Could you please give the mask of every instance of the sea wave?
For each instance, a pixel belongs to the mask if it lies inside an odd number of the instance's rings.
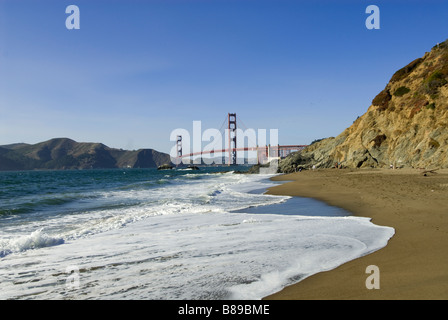
[[[0,264],[0,277],[2,281],[2,294],[9,299],[27,297],[44,299],[258,299],[315,273],[335,268],[340,264],[384,247],[395,232],[392,228],[376,226],[368,218],[350,217],[305,216],[314,212],[313,207],[300,211],[305,215],[281,215],[281,210],[271,207],[272,211],[264,214],[240,212],[234,210],[281,203],[290,198],[248,192],[273,186],[266,175],[196,174],[167,177],[168,182],[155,187],[143,181],[151,177],[140,177],[138,181],[126,182],[131,188],[120,188],[113,180],[111,187],[105,182],[92,191],[93,201],[83,199],[53,210],[52,214],[30,215],[29,219],[4,217],[0,230]],[[82,273],[79,290],[66,291],[66,267],[76,265]],[[17,281],[17,268],[20,268],[20,281]]]
[[[19,220],[3,221],[2,230],[6,239],[17,234],[19,228],[21,234],[29,234],[12,240],[1,240],[0,247],[3,256],[10,253],[62,243],[125,227],[133,223],[155,216],[172,215],[219,213],[278,203],[282,202],[289,198],[259,194],[247,194],[248,190],[273,185],[266,178],[254,175],[238,175],[230,173],[193,173],[179,176],[154,179],[143,179],[139,181],[132,181],[119,187],[94,190],[89,193],[61,193],[34,199],[30,211],[37,214],[40,207],[43,211],[39,214],[25,215]],[[45,224],[46,236],[40,231],[43,225]],[[28,200],[20,205],[28,205]]]
[[[40,229],[35,231],[28,235],[19,236],[8,239],[0,240],[0,257],[3,257],[9,254],[13,253],[22,252],[27,250],[48,247],[59,245],[64,243],[63,239],[59,237],[54,237],[44,233],[42,229]]]

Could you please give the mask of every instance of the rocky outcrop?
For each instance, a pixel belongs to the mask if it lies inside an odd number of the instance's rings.
[[[448,40],[435,46],[421,58],[415,60],[395,73],[384,89],[373,100],[366,113],[360,117],[348,128],[335,138],[328,138],[313,144],[305,149],[301,154],[292,154],[280,163],[280,171],[285,172],[290,172],[301,166],[308,167],[332,167],[336,165],[353,168],[372,167],[387,167],[391,166],[402,167],[448,168]]]
[[[174,168],[175,167],[169,164],[164,164],[159,166],[158,166],[157,170],[170,170]]]

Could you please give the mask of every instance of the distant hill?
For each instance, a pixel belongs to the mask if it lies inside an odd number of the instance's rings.
[[[150,149],[143,149],[132,151],[110,148],[101,143],[82,143],[66,138],[57,138],[35,144],[18,143],[0,146],[0,171],[11,170],[57,169],[83,169],[106,168],[120,168],[124,167],[135,168],[147,168],[156,167],[163,164],[170,163],[170,155]]]
[[[353,168],[368,167],[388,167],[392,165],[399,167],[428,168],[448,168],[448,40],[435,46],[422,57],[415,60],[394,73],[386,87],[374,98],[366,113],[354,121],[352,125],[336,137],[324,139],[309,146],[300,153],[292,154],[280,163],[280,171],[285,172],[290,172],[301,166],[332,167],[337,163],[345,167]]]

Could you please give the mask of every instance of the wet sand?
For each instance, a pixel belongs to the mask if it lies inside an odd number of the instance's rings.
[[[354,215],[372,218],[372,223],[395,228],[395,234],[389,241],[387,246],[373,253],[346,263],[333,270],[314,275],[265,298],[290,300],[299,299],[380,299],[384,300],[403,299],[448,299],[448,168],[423,175],[422,170],[414,169],[353,169],[325,169],[278,176],[272,180],[289,182],[268,189],[269,194],[296,196],[314,198],[349,211]],[[365,272],[369,265],[379,266],[379,289],[366,289],[366,279],[371,275]]]

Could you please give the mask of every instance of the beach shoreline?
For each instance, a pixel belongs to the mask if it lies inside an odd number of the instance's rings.
[[[394,227],[395,234],[384,248],[346,263],[330,271],[318,273],[265,298],[266,299],[295,300],[303,299],[308,300],[359,300],[363,299],[380,300],[411,299],[425,300],[430,299],[448,299],[448,169],[425,173],[420,169],[322,169],[305,171],[273,177],[273,181],[285,181],[285,183],[268,189],[267,194],[293,196],[313,198],[349,211],[355,216],[371,218],[372,223],[383,226]],[[368,289],[365,282],[371,273],[366,273],[366,268],[371,265],[378,266],[380,289]]]

